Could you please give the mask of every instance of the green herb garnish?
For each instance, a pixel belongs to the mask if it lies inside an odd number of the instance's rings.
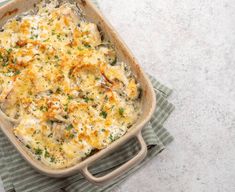
[[[113,142],[119,138],[118,136],[115,137],[111,134],[109,137],[109,138],[111,141],[112,142]]]
[[[4,67],[9,65],[8,61],[4,63],[1,65]]]
[[[78,46],[78,50],[81,51],[84,49],[80,47],[79,48]]]
[[[86,44],[85,46],[84,44],[84,47],[89,48],[91,48],[91,45]]]
[[[55,157],[52,156],[50,160],[50,162],[55,162]]]
[[[57,34],[57,38],[60,42],[62,39],[61,38],[61,34]]]
[[[40,148],[36,148],[38,149],[35,149],[35,154],[37,155],[41,155],[42,154],[42,150]]]
[[[114,60],[111,60],[111,61],[110,65],[114,66],[117,62],[117,58],[116,56]]]
[[[14,58],[13,62],[16,66],[17,62],[17,58]]]
[[[46,106],[42,106],[41,105],[40,110],[44,112],[49,110],[48,109]]]
[[[55,35],[55,30],[53,28],[52,33],[52,35]]]
[[[71,124],[67,126],[66,129],[66,130],[70,131],[73,127],[73,125]]]
[[[46,150],[44,156],[45,158],[49,158],[50,156],[49,152]]]
[[[60,87],[59,86],[56,90],[57,95],[58,94],[62,92],[60,91],[62,91]]]
[[[89,100],[89,99],[90,98],[86,97],[84,99],[87,104]]]
[[[64,109],[67,113],[68,109],[68,104],[67,102],[64,106]]]
[[[119,108],[119,112],[120,116],[124,116],[124,108]]]
[[[14,50],[10,48],[7,50],[8,54],[9,54]]]
[[[90,101],[94,101],[94,99],[93,98],[85,97],[83,98],[86,103],[88,103]]]
[[[29,38],[33,40],[34,39],[38,38],[38,37],[37,33],[36,35],[33,35]]]
[[[114,140],[114,138],[112,134],[109,136],[109,138],[111,141],[112,143]]]
[[[14,75],[19,75],[20,73],[20,71],[18,70],[14,72]]]
[[[48,39],[43,40],[43,42],[47,42],[50,38],[46,38]]]
[[[72,100],[73,98],[73,96],[69,95],[68,96],[68,100]]]
[[[101,116],[106,119],[107,116],[107,112],[103,111],[100,113],[100,117]]]

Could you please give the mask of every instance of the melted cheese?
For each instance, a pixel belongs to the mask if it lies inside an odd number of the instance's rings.
[[[47,165],[56,169],[70,166],[90,155],[93,150],[101,150],[126,133],[129,127],[135,123],[139,115],[140,105],[138,84],[125,63],[116,62],[116,54],[112,46],[102,41],[96,24],[86,21],[75,13],[75,6],[71,4],[63,4],[59,6],[57,1],[53,1],[45,7],[42,2],[38,6],[39,10],[37,14],[22,16],[20,20],[15,18],[8,21],[0,34],[0,101],[5,108],[1,109],[11,118],[19,119],[19,123],[14,128],[14,133],[25,146],[40,160]]]

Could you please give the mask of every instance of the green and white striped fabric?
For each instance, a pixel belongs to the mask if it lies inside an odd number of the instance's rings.
[[[80,173],[70,177],[61,179],[50,178],[37,172],[26,163],[9,142],[0,130],[0,175],[2,179],[4,187],[6,191],[27,192],[51,192],[60,190],[68,192],[89,192],[110,191],[125,180],[126,177],[134,172],[163,150],[167,144],[169,144],[173,139],[169,132],[162,125],[174,109],[174,106],[166,98],[171,94],[171,90],[152,77],[150,77],[156,93],[157,105],[153,116],[142,132],[144,139],[148,146],[148,152],[147,156],[142,163],[132,168],[131,170],[114,181],[102,187],[93,185],[84,179]],[[91,172],[96,175],[102,175],[116,168],[134,156],[139,149],[138,143],[134,139],[129,141],[122,147],[116,150],[116,152],[104,158],[91,167]],[[1,0],[0,1],[1,6]]]
[[[10,0],[0,0],[0,6],[4,5],[5,3],[9,1]]]
[[[77,174],[73,176],[63,179],[55,179],[44,176],[38,173],[27,164],[16,151],[0,130],[0,173],[6,191],[27,192],[37,191],[38,192],[55,191],[59,189],[70,192],[81,191],[81,192],[94,191],[108,191],[117,185],[124,181],[124,179],[135,171],[164,149],[166,145],[174,139],[162,125],[172,112],[174,107],[166,98],[172,91],[154,79],[155,78],[150,77],[156,91],[157,106],[154,114],[151,120],[143,130],[142,133],[148,146],[148,154],[144,161],[130,170],[130,171],[116,180],[106,186],[100,187],[95,186],[85,180],[81,174]],[[91,167],[92,173],[99,175],[111,171],[132,157],[140,149],[136,141],[137,140],[132,140],[109,156],[101,160],[96,164]]]

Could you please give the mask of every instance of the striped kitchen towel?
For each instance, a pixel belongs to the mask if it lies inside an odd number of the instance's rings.
[[[79,173],[73,176],[61,179],[50,178],[37,172],[26,163],[9,142],[0,130],[0,175],[3,181],[3,184],[6,191],[27,192],[51,192],[60,190],[68,192],[75,192],[79,191],[83,192],[106,191],[110,191],[126,179],[126,177],[134,172],[144,164],[146,163],[164,149],[166,145],[170,143],[173,139],[169,132],[163,127],[163,124],[172,112],[174,107],[167,99],[172,91],[152,77],[150,77],[156,93],[157,105],[153,116],[142,132],[144,139],[148,146],[148,150],[147,157],[138,165],[134,167],[128,172],[109,184],[102,186],[95,186],[85,180],[83,176]],[[102,159],[91,167],[91,172],[96,175],[101,175],[109,172],[127,161],[138,152],[139,148],[137,141],[133,139],[127,142],[124,146],[119,148],[112,154]],[[1,6],[1,0],[0,1]]]
[[[142,163],[136,166],[116,180],[102,187],[95,186],[85,180],[81,174],[79,173],[73,176],[67,178],[59,179],[50,178],[42,175],[37,172],[26,163],[9,142],[0,130],[0,174],[6,191],[27,192],[47,192],[55,191],[59,189],[70,192],[77,191],[85,192],[90,191],[108,191],[112,189],[117,185],[124,181],[126,177],[135,171],[164,149],[166,145],[170,143],[173,139],[169,132],[163,127],[163,124],[175,107],[165,98],[171,94],[171,90],[166,87],[153,78],[150,77],[156,92],[157,105],[153,116],[142,132],[144,139],[148,146],[148,152],[147,156]],[[132,157],[139,150],[139,146],[136,140],[133,139],[126,143],[123,147],[119,148],[116,152],[101,160],[91,167],[91,172],[96,175],[103,174],[114,169]]]

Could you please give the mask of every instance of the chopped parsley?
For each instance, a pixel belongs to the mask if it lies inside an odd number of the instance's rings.
[[[66,129],[66,130],[70,131],[73,127],[73,125],[71,124],[67,126]]]
[[[114,60],[110,59],[111,63],[109,64],[113,66],[117,63],[117,58],[116,56]]]
[[[70,134],[69,137],[70,139],[74,138],[74,134]]]
[[[85,97],[83,98],[86,103],[88,103],[90,101],[94,101],[94,99],[93,98]]]
[[[47,123],[50,125],[54,124],[53,123],[53,121],[51,120],[47,120]]]
[[[53,28],[52,33],[52,35],[55,35],[55,30]]]
[[[26,147],[29,149],[31,148],[27,143]]]
[[[60,91],[62,91],[60,87],[59,86],[56,90],[57,95],[58,94],[62,92]]]
[[[73,96],[69,95],[68,96],[68,100],[72,100],[73,98]]]
[[[14,75],[19,75],[20,73],[19,69],[18,71],[17,69],[14,73]]]
[[[61,38],[61,34],[57,34],[57,38],[60,42],[62,39]]]
[[[48,39],[43,40],[43,42],[47,42],[50,38],[46,38]]]
[[[38,132],[35,130],[32,135],[33,136]]]
[[[124,116],[124,108],[119,108],[119,112],[120,116]]]
[[[33,35],[29,38],[33,40],[34,39],[38,38],[38,37],[37,33],[36,35]]]
[[[9,55],[12,51],[13,51],[10,47],[7,51]]]
[[[111,141],[111,142],[115,141],[114,138],[112,134],[110,134],[109,138]]]
[[[109,137],[109,138],[111,142],[113,142],[119,138],[118,136],[114,137],[111,133]]]
[[[40,110],[44,112],[48,111],[48,108],[46,106],[42,106],[41,105]]]
[[[91,45],[84,45],[84,47],[89,48],[91,48]]]
[[[5,62],[1,65],[4,67],[9,65],[9,64],[8,60],[7,62]]]
[[[50,162],[55,162],[55,157],[52,156],[50,160]]]
[[[50,157],[50,155],[48,151],[46,150],[44,154],[45,159],[46,158]]]
[[[108,96],[106,94],[104,100],[107,101],[108,101]]]
[[[91,154],[92,150],[90,150],[84,154],[86,155],[84,156],[87,156]]]
[[[103,111],[100,113],[100,117],[101,115],[105,120],[107,117],[107,112]]]
[[[64,109],[67,113],[68,110],[68,103],[64,105]]]
[[[87,104],[89,100],[89,99],[90,98],[86,97],[84,99]]]
[[[17,58],[14,58],[13,62],[16,66],[17,62]]]
[[[66,115],[62,117],[66,118],[64,119],[68,119],[68,115]]]
[[[35,149],[35,154],[37,155],[41,155],[42,154],[42,150],[40,148],[36,148],[38,149]]]

